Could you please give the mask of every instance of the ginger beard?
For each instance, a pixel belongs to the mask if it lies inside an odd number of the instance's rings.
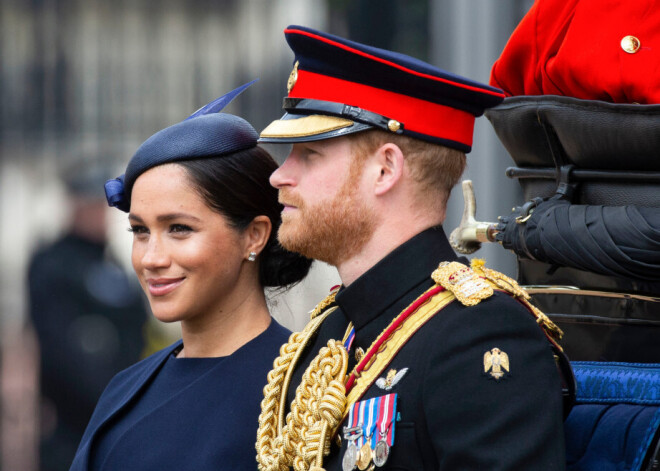
[[[335,266],[359,253],[371,237],[376,227],[376,214],[358,195],[357,184],[362,172],[363,165],[360,158],[352,162],[347,179],[334,197],[308,207],[301,197],[286,188],[279,190],[280,201],[297,207],[296,215],[283,214],[281,226],[278,231],[278,239],[283,247],[290,251],[299,253],[309,258],[320,260]]]

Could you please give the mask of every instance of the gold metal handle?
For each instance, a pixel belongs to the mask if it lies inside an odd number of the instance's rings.
[[[476,200],[471,180],[463,180],[462,186],[464,201],[464,208],[462,218],[459,226],[451,232],[449,239],[451,246],[458,252],[464,254],[470,254],[480,249],[482,242],[495,242],[496,227],[496,223],[482,222],[476,221]]]

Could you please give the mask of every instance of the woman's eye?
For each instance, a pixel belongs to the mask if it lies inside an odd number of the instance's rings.
[[[135,235],[143,234],[147,234],[148,232],[147,228],[144,226],[137,225],[133,225],[127,230],[130,232],[134,234]]]
[[[187,233],[192,232],[192,228],[186,225],[180,224],[172,224],[170,227],[170,231],[173,233]]]

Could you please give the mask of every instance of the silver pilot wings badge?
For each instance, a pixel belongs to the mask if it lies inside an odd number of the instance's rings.
[[[385,390],[389,390],[393,388],[403,377],[407,372],[409,368],[404,368],[399,371],[392,369],[389,370],[386,377],[377,379],[376,384],[380,388]]]

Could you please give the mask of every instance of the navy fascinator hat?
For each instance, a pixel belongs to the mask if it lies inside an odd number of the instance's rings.
[[[253,80],[202,107],[183,121],[155,133],[140,146],[129,162],[124,174],[105,183],[105,191],[108,204],[125,212],[129,211],[132,188],[137,178],[148,169],[167,163],[209,157],[216,157],[252,148],[257,145],[258,133],[247,121],[237,116],[220,112],[228,103],[257,80]]]

